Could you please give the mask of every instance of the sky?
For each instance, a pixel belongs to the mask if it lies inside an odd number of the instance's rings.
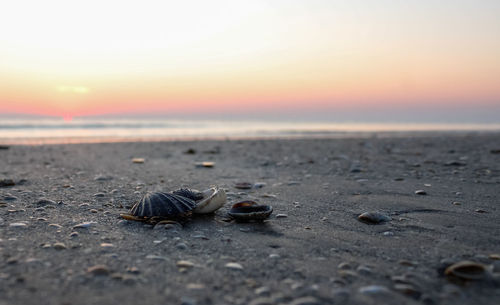
[[[101,1],[32,1],[3,1],[0,5],[0,115],[19,113],[59,116],[67,119],[78,116],[119,114],[215,115],[249,114],[254,116],[279,115],[337,118],[344,114],[363,119],[372,117],[389,118],[399,115],[410,118],[417,116],[438,119],[445,114],[448,118],[500,121],[500,0],[453,0],[431,1],[427,0],[301,1],[296,0],[210,1]]]

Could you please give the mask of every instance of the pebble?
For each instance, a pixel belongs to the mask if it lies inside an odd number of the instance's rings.
[[[277,213],[276,218],[285,218],[289,216],[286,214],[278,214]]]
[[[80,206],[78,207],[87,207],[91,205],[88,203],[83,203],[78,205]]]
[[[18,199],[17,197],[10,194],[6,194],[3,198],[3,200],[10,201],[14,201]]]
[[[358,220],[365,223],[373,224],[377,224],[389,221],[392,219],[388,216],[382,213],[376,212],[364,212],[358,216]]]
[[[376,285],[370,285],[368,286],[364,286],[359,288],[359,293],[367,295],[377,295],[386,294],[390,292],[389,289],[384,286]]]
[[[427,195],[427,192],[423,190],[416,190],[415,193],[417,195]]]
[[[258,189],[262,188],[267,185],[265,182],[255,182],[253,186],[254,188]]]
[[[94,180],[97,181],[108,181],[113,179],[113,177],[108,175],[104,175],[100,174],[102,175],[98,175],[94,177]]]
[[[273,298],[267,297],[259,297],[249,302],[248,305],[275,305],[276,303],[276,302]]]
[[[500,254],[489,254],[488,257],[489,259],[496,260],[500,260]]]
[[[99,193],[96,193],[92,196],[97,197],[105,197],[106,194],[102,192],[97,192]]]
[[[69,236],[72,237],[76,237],[80,234],[77,232],[71,232]]]
[[[146,259],[159,260],[166,260],[168,259],[164,256],[152,255],[148,255],[147,254]]]
[[[337,267],[337,269],[342,270],[349,270],[353,269],[353,266],[348,262],[341,262]]]
[[[187,289],[190,290],[202,290],[206,288],[204,284],[196,283],[188,283],[186,286]]]
[[[97,276],[104,275],[108,275],[110,272],[109,268],[107,266],[103,265],[96,265],[91,267],[90,266],[87,270],[87,273]]]
[[[272,259],[280,258],[280,255],[275,253],[273,253],[269,255],[269,258],[274,258]]]
[[[186,154],[196,154],[196,150],[192,148],[190,148],[188,149],[182,153]]]
[[[43,198],[41,199],[40,199],[33,204],[37,205],[39,207],[50,205],[57,205],[57,203],[55,201]]]
[[[241,264],[233,262],[231,262],[226,264],[225,263],[225,267],[230,269],[237,270],[243,270],[243,266]]]
[[[52,223],[47,226],[52,227],[58,229],[62,228],[62,226],[58,224]]]
[[[13,222],[15,223],[11,223],[10,222],[9,227],[18,228],[22,228],[27,227],[27,224],[22,222]]]
[[[487,211],[483,209],[476,209],[475,212],[480,213],[487,213]]]
[[[453,161],[449,161],[444,164],[446,166],[464,166],[467,164],[465,163],[460,161],[452,160]]]
[[[191,261],[185,260],[179,260],[181,261],[177,261],[176,265],[178,266],[176,267],[183,268],[190,268],[196,266]]]
[[[83,229],[89,228],[95,225],[96,224],[98,223],[91,221],[89,222],[85,222],[78,224],[73,227],[73,229],[80,229],[85,228]]]
[[[254,291],[255,294],[260,295],[266,295],[270,293],[270,288],[265,286],[261,286],[263,287],[256,288]]]
[[[319,305],[323,304],[316,298],[311,296],[305,296],[307,297],[303,297],[296,299],[289,303],[289,305]]]
[[[53,244],[53,248],[57,250],[62,250],[67,249],[66,245],[64,243],[60,242],[57,242]]]
[[[141,164],[145,162],[145,159],[143,158],[133,158],[132,161],[132,163],[139,164]]]
[[[188,248],[188,246],[184,243],[178,243],[176,246],[177,249],[184,250]]]
[[[373,272],[371,268],[367,266],[363,265],[359,265],[361,266],[358,266],[356,270],[357,272],[358,273],[362,275],[371,275]]]
[[[92,213],[98,213],[98,210],[96,209],[90,209],[89,211]]]
[[[234,187],[238,189],[252,189],[253,184],[249,182],[237,182],[239,183],[235,183]]]
[[[5,187],[14,186],[15,184],[15,182],[11,179],[0,179],[0,187]]]
[[[452,202],[453,205],[461,205],[461,203],[456,201]]]
[[[413,286],[412,285],[404,284],[398,284],[394,285],[394,290],[399,291],[399,292],[411,297],[417,299],[421,296],[422,293]]]
[[[140,272],[140,270],[136,267],[128,267],[126,271],[129,273],[135,274],[139,274]]]

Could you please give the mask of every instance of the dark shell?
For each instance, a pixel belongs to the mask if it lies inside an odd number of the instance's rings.
[[[468,261],[461,261],[446,268],[445,272],[445,276],[457,278],[463,280],[480,280],[485,278],[488,274],[488,270],[486,266],[482,264],[474,262]]]
[[[186,216],[195,208],[195,202],[191,199],[173,194],[160,192],[155,192],[153,193],[148,193],[130,209],[130,215],[140,217],[152,217],[175,218]]]
[[[204,198],[203,193],[196,190],[190,189],[181,188],[172,192],[173,194],[191,199],[192,200],[196,202]]]
[[[243,221],[254,220],[263,220],[269,217],[273,211],[273,207],[266,205],[260,205],[253,201],[247,200],[234,204],[228,213],[231,217],[237,220]]]

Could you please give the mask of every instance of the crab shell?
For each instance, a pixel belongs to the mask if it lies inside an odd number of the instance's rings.
[[[188,198],[170,193],[155,192],[153,193],[148,193],[130,209],[129,214],[121,214],[121,217],[128,220],[144,221],[148,221],[152,219],[181,219],[191,215],[192,211],[196,205],[194,201]]]
[[[233,218],[240,221],[263,220],[269,217],[273,211],[273,207],[266,205],[260,205],[253,201],[247,200],[245,201],[239,202],[233,205],[228,214]]]
[[[227,197],[225,191],[219,187],[215,186],[208,189],[202,192],[204,198],[196,203],[196,207],[194,208],[193,212],[199,214],[205,214],[212,213],[222,207],[227,201]]]

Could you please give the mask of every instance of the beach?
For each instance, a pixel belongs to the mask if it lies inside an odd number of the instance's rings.
[[[252,139],[67,144],[61,145],[5,145],[0,151],[0,304],[236,304],[262,305],[267,304],[498,304],[500,300],[500,132],[422,132],[417,135],[390,133],[338,138]],[[182,225],[152,225],[119,218],[148,191],[170,191],[184,187],[203,190],[216,185],[226,190],[229,202],[213,215],[194,216]],[[273,215],[264,222],[239,223],[226,215],[232,204],[243,200],[252,200],[274,207]],[[448,267],[463,260],[483,265],[484,271],[473,280],[458,279],[444,275]],[[358,216],[365,212],[380,213],[383,220],[376,224],[360,221]],[[248,182],[255,186],[245,190],[234,188],[238,182]],[[214,161],[214,167],[199,167],[197,162]]]

